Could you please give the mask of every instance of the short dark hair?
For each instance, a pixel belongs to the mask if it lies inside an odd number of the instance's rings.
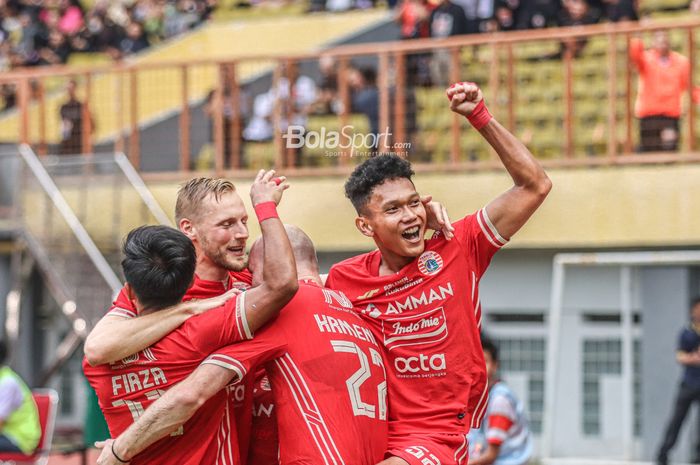
[[[122,267],[126,281],[130,285],[141,304],[146,308],[158,310],[179,303],[191,284],[194,276],[196,263],[196,252],[191,240],[180,231],[166,226],[142,226],[130,231],[124,241]]]
[[[5,339],[0,339],[0,366],[1,366],[5,365],[8,353],[8,348],[7,343]]]
[[[698,295],[691,299],[690,304],[689,311],[692,311],[698,305],[700,305],[700,295]]]
[[[375,187],[382,184],[386,181],[400,178],[404,178],[412,181],[412,177],[415,173],[412,168],[410,162],[395,154],[381,154],[368,159],[356,167],[345,184],[345,193],[352,203],[358,213],[362,212],[367,204]]]
[[[499,363],[499,350],[497,346],[493,340],[483,333],[481,336],[481,343],[483,351],[489,353],[494,362]]]

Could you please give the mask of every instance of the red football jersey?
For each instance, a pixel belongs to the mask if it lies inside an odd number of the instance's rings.
[[[247,445],[250,432],[250,421],[239,421],[245,418],[247,411],[244,407],[252,401],[245,397],[245,384],[237,382],[226,387],[226,391],[229,401],[224,410],[221,434],[230,439],[218,438],[222,449],[219,454],[220,457],[240,457],[239,444]],[[230,272],[227,282],[204,280],[195,275],[194,282],[183,298],[184,301],[195,299],[205,299],[218,296],[235,287],[244,290],[251,286],[252,274],[247,269],[240,272]],[[130,318],[136,316],[135,307],[123,288],[107,314]],[[245,453],[241,457],[246,458]]]
[[[232,306],[226,305],[189,319],[183,325],[154,345],[134,355],[112,364],[92,367],[84,360],[83,367],[86,377],[96,392],[113,438],[122,433],[143,411],[169,388],[185,378],[201,363],[211,363],[228,369],[239,379],[243,377],[250,367],[269,355],[278,355],[284,345],[267,343],[264,350],[246,351],[237,350],[236,361],[226,354],[228,344],[252,338],[245,321],[244,294],[231,300]],[[214,464],[219,442],[225,437],[223,416],[227,399],[225,391],[221,391],[213,397],[178,431],[152,445],[131,461],[132,465],[147,464]],[[236,464],[237,459],[221,463]],[[247,346],[251,349],[258,346]]]
[[[425,241],[425,251],[395,275],[379,276],[381,253],[376,251],[345,260],[331,268],[326,284],[330,288],[341,290],[352,299],[355,310],[361,314],[385,349],[388,367],[390,410],[389,427],[391,435],[421,432],[444,433],[466,433],[470,428],[479,426],[487,404],[487,381],[484,360],[480,342],[481,308],[479,301],[479,281],[494,255],[506,242],[498,233],[483,209],[454,223],[455,237],[450,242],[438,233]]]
[[[272,388],[278,424],[280,464],[332,464],[373,465],[383,459],[387,436],[387,393],[385,369],[381,346],[367,326],[352,309],[352,304],[342,293],[311,284],[301,283],[297,294],[283,310],[275,321],[258,332],[252,341],[232,346],[228,355],[234,358],[236,349],[247,350],[248,344],[278,344],[282,340],[287,346],[287,352],[284,356],[265,365]]]
[[[238,272],[230,272],[227,282],[204,280],[195,275],[193,283],[183,298],[183,301],[195,299],[205,299],[221,295],[230,289],[236,287],[242,290],[249,288],[252,282],[252,276],[249,270]],[[122,288],[107,314],[128,317],[136,317],[136,309],[133,303],[126,293]]]
[[[279,465],[279,443],[274,398],[267,372],[262,368],[256,373],[253,392],[252,428],[250,438],[250,443],[247,463],[254,465]]]

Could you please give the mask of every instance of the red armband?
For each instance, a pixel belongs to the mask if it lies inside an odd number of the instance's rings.
[[[470,123],[475,129],[480,130],[490,122],[493,117],[490,113],[485,104],[483,98],[476,106],[472,112],[467,118]]]
[[[279,218],[276,208],[276,202],[270,201],[259,204],[254,207],[259,223],[262,223],[264,220],[272,218]]]

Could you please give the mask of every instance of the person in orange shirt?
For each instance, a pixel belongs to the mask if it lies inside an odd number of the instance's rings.
[[[640,152],[666,151],[677,151],[679,136],[679,119],[681,115],[681,103],[682,95],[688,89],[690,72],[689,61],[685,56],[671,50],[669,37],[667,31],[657,31],[654,36],[652,49],[645,50],[643,42],[639,39],[631,39],[629,52],[631,60],[639,72],[638,92],[635,107],[635,114],[640,120]]]

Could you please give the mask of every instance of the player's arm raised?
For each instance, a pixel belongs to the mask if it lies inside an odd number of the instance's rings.
[[[241,292],[236,289],[232,289],[222,295],[203,300],[183,302],[167,309],[154,313],[134,318],[129,318],[117,315],[108,314],[101,318],[89,334],[84,345],[84,351],[87,361],[93,366],[117,361],[151,346],[174,330],[192,316],[223,305],[232,297]]]
[[[118,438],[96,443],[97,448],[102,448],[102,452],[97,461],[97,465],[122,465],[154,443],[176,430],[181,426],[210,398],[228,384],[235,372],[210,364],[202,364],[184,380],[174,386],[147,408],[144,413],[121,434]]]
[[[298,288],[296,265],[291,245],[283,224],[277,215],[276,208],[282,197],[283,192],[289,187],[284,177],[275,178],[274,170],[266,172],[261,169],[251,187],[250,194],[252,203],[257,215],[263,237],[263,283],[243,293],[247,323],[251,331],[255,331],[277,315],[282,308],[292,299]]]
[[[486,210],[489,218],[501,236],[509,238],[521,228],[541,204],[551,190],[552,184],[544,170],[524,144],[493,118],[486,108],[481,90],[475,83],[462,82],[452,85],[447,91],[451,110],[466,117],[494,149],[513,180],[514,185],[487,205]]]

